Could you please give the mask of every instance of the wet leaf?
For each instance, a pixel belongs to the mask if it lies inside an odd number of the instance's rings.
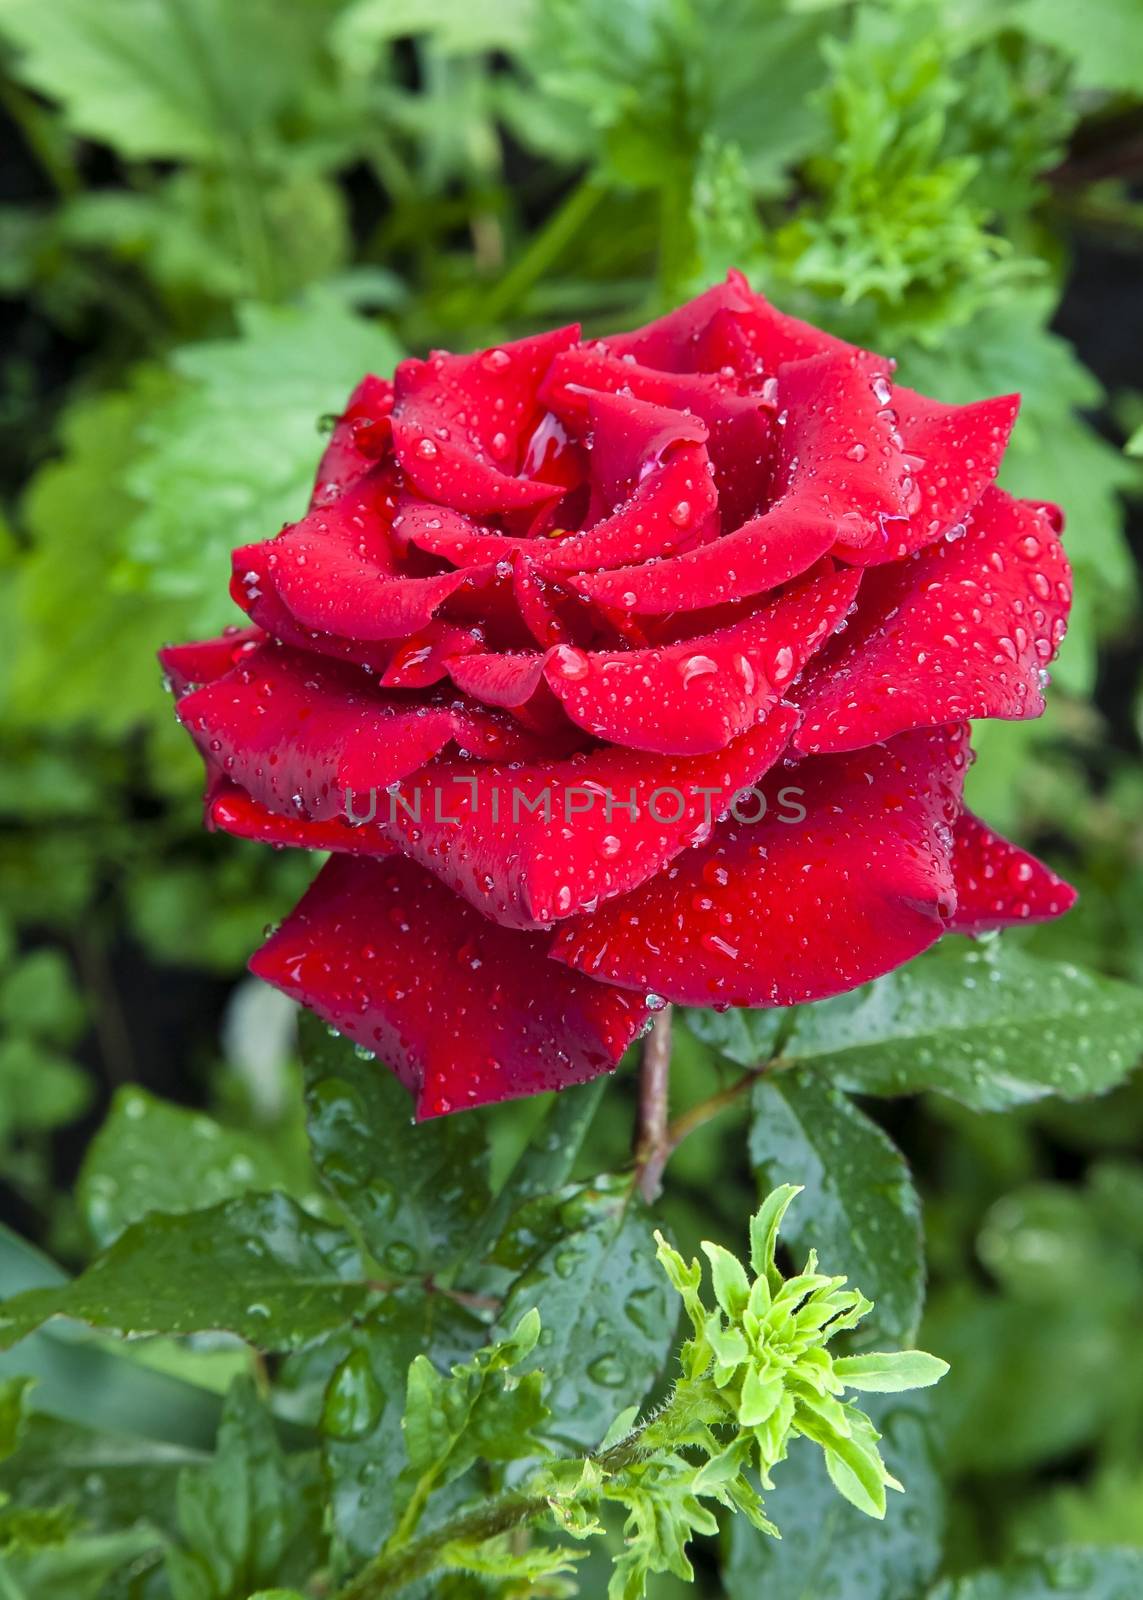
[[[107,1251],[77,1279],[58,1287],[30,1289],[0,1305],[0,1349],[9,1347],[51,1317],[63,1316],[124,1335],[227,1330],[266,1350],[287,1349],[330,1330],[365,1309],[376,1294],[364,1277],[359,1253],[347,1234],[312,1219],[284,1194],[246,1195],[205,1210],[179,1215],[156,1214],[131,1225]]]
[[[867,1407],[883,1436],[880,1447],[890,1471],[905,1484],[906,1495],[890,1495],[884,1521],[872,1520],[841,1500],[830,1481],[820,1451],[807,1441],[794,1441],[788,1458],[774,1470],[774,1489],[765,1496],[766,1511],[783,1535],[779,1542],[737,1516],[728,1526],[724,1584],[729,1600],[857,1600],[916,1600],[940,1560],[944,1513],[943,1497],[932,1453],[925,1410],[914,1401],[893,1401]]]
[[[146,421],[140,433],[141,445],[125,479],[140,508],[123,539],[128,556],[142,567],[138,580],[153,595],[181,600],[188,631],[209,632],[237,619],[227,591],[231,548],[264,537],[303,514],[321,446],[317,425],[322,414],[338,411],[365,370],[389,375],[400,351],[384,328],[349,310],[328,292],[315,290],[297,306],[250,305],[239,314],[240,336],[181,347],[169,360],[178,381],[170,402]]]
[[[860,1330],[860,1345],[911,1343],[915,1336],[923,1303],[925,1276],[919,1202],[905,1161],[888,1136],[841,1092],[816,1073],[800,1070],[761,1077],[753,1090],[749,1153],[763,1193],[784,1182],[801,1184],[805,1190],[783,1226],[785,1242],[799,1253],[815,1247],[831,1271],[846,1274],[875,1304]]]
[[[335,1336],[328,1353],[333,1363],[325,1389],[321,1420],[322,1446],[334,1540],[343,1560],[356,1564],[374,1555],[394,1529],[396,1518],[395,1484],[406,1463],[401,1421],[405,1406],[407,1370],[417,1355],[425,1352],[440,1370],[471,1355],[484,1341],[487,1331],[474,1315],[444,1296],[411,1287],[389,1294],[357,1329]]]
[[[322,1561],[321,1512],[315,1457],[288,1460],[280,1447],[270,1415],[259,1399],[252,1380],[239,1377],[231,1387],[225,1404],[214,1458],[206,1467],[185,1469],[178,1486],[177,1514],[180,1539],[167,1550],[167,1571],[174,1600],[244,1600],[251,1590],[276,1582],[300,1580],[314,1571]]]
[[[440,1118],[413,1126],[410,1095],[381,1061],[359,1055],[351,1041],[331,1034],[315,1016],[305,1014],[301,1026],[309,1130],[315,1163],[323,1182],[359,1223],[366,1246],[386,1272],[398,1278],[419,1277],[442,1270],[465,1251],[471,1232],[489,1203],[486,1144],[480,1119],[469,1116]]]
[[[223,1127],[210,1116],[165,1102],[133,1086],[118,1092],[107,1119],[89,1146],[78,1182],[78,1196],[90,1232],[99,1247],[106,1247],[131,1224],[153,1210],[173,1214],[213,1204],[253,1190],[290,1187],[293,1175],[285,1161],[257,1135]]]
[[[466,1250],[466,1261],[476,1263],[494,1245],[508,1219],[515,1210],[534,1198],[554,1191],[567,1181],[607,1089],[608,1079],[599,1078],[589,1083],[568,1088],[552,1098],[550,1107],[511,1169],[481,1221],[476,1237]]]
[[[0,1494],[8,1493],[24,1509],[44,1509],[63,1503],[73,1508],[77,1520],[90,1530],[103,1533],[123,1528],[145,1516],[150,1525],[172,1533],[175,1526],[175,1490],[178,1476],[186,1466],[203,1464],[207,1458],[204,1450],[76,1425],[36,1413],[29,1417],[18,1453],[0,1467]]]
[[[1134,1600],[1143,1590],[1143,1551],[1138,1550],[1076,1546],[1059,1548],[1013,1562],[1005,1567],[943,1582],[930,1592],[929,1600],[1057,1600],[1070,1595],[1087,1600]]]
[[[663,1366],[672,1345],[678,1304],[655,1259],[651,1220],[628,1178],[601,1178],[593,1184],[575,1185],[527,1204],[514,1216],[494,1255],[498,1263],[518,1269],[500,1313],[499,1327],[510,1330],[531,1307],[539,1308],[543,1330],[531,1364],[543,1367],[548,1383],[545,1397],[553,1415],[545,1432],[568,1445],[597,1445],[620,1409],[643,1398]]]
[[[15,1452],[21,1441],[26,1416],[27,1396],[32,1380],[23,1377],[0,1380],[0,1461],[5,1460]]]
[[[148,1564],[157,1566],[161,1553],[161,1542],[156,1532],[145,1525],[111,1533],[72,1537],[64,1543],[37,1550],[10,1554],[4,1557],[4,1573],[19,1595],[34,1596],[36,1600],[103,1600],[110,1592],[108,1586],[123,1570],[136,1570]]]
[[[977,1110],[999,1110],[1054,1095],[1073,1100],[1104,1092],[1120,1082],[1143,1054],[1143,990],[1072,965],[1039,959],[1003,937],[980,943],[952,937],[906,966],[850,993],[795,1009],[781,1045],[782,1064],[810,1063],[840,1087],[865,1094],[894,1095],[934,1090]],[[746,1066],[768,1057],[773,1013],[745,1011],[719,1048]],[[721,1019],[703,1013],[694,1025],[714,1043]],[[763,1038],[752,1044],[756,1024]]]

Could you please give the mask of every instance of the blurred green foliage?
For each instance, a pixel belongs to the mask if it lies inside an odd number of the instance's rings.
[[[1083,891],[1063,923],[992,949],[943,952],[877,991],[881,1031],[853,1034],[860,998],[802,1016],[784,1046],[795,1070],[738,1093],[742,1070],[773,1051],[765,1017],[698,1017],[676,1031],[673,1096],[695,1118],[668,1169],[662,1214],[688,1253],[702,1236],[736,1244],[756,1193],[785,1177],[808,1183],[799,1249],[817,1241],[874,1296],[883,1339],[920,1338],[953,1363],[931,1407],[894,1400],[880,1418],[885,1453],[910,1486],[904,1511],[874,1525],[826,1499],[814,1461],[791,1454],[766,1512],[788,1532],[781,1546],[737,1522],[722,1543],[699,1541],[696,1587],[768,1600],[1002,1600],[1137,1593],[1143,1556],[1143,1391],[1136,1356],[1143,1298],[1143,1087],[1117,1087],[1138,1054],[1143,979],[1143,729],[1138,568],[1123,530],[1140,482],[1139,397],[1110,395],[1054,325],[1077,250],[1138,259],[1143,15],[1135,0],[0,0],[10,200],[0,205],[0,1163],[6,1212],[77,1271],[108,1249],[123,1298],[143,1294],[155,1332],[203,1331],[173,1343],[78,1345],[50,1329],[29,1335],[0,1366],[0,1582],[25,1600],[244,1600],[259,1585],[305,1584],[315,1561],[363,1561],[388,1533],[376,1461],[398,1451],[404,1370],[427,1347],[443,1368],[485,1341],[481,1308],[425,1288],[426,1273],[469,1281],[449,1252],[471,1221],[486,1254],[471,1292],[539,1305],[563,1389],[553,1438],[591,1446],[607,1424],[609,1373],[598,1362],[612,1322],[629,1329],[624,1403],[661,1364],[670,1330],[610,1303],[660,1291],[640,1220],[593,1176],[629,1158],[630,1086],[610,1088],[615,1114],[578,1117],[559,1102],[508,1107],[409,1146],[397,1102],[370,1111],[393,1130],[383,1161],[350,1132],[362,1088],[349,1064],[307,1063],[310,1147],[302,1133],[291,1016],[239,979],[260,931],[295,900],[306,860],[202,835],[197,770],[152,663],[163,640],[215,630],[238,616],[226,598],[228,548],[300,512],[323,414],[368,370],[434,344],[474,347],[543,324],[628,325],[676,302],[735,265],[785,307],[898,358],[903,379],[949,401],[1019,389],[1024,396],[1003,482],[1019,493],[1061,501],[1078,578],[1073,624],[1041,724],[978,727],[973,803],[997,824],[1045,850]],[[214,1247],[234,1261],[272,1225],[276,1252],[237,1305],[193,1264]],[[57,1280],[27,1244],[6,1241],[3,1287],[49,1297]],[[339,1243],[345,1228],[399,1287],[377,1306]],[[380,1212],[353,1214],[388,1168],[407,1175],[384,1238]],[[968,980],[979,961],[1001,970],[999,1009],[985,1027]],[[443,1205],[417,1175],[463,1167],[476,1189]],[[174,1270],[186,1285],[178,1318],[155,1322],[152,1286]],[[303,1283],[339,1279],[323,1314],[282,1284],[283,1262]],[[85,1316],[101,1311],[87,1275],[65,1293]],[[584,1264],[581,1278],[555,1270],[566,1230]],[[315,1531],[315,1494],[333,1484],[332,1526]],[[583,1593],[603,1592],[607,1563],[579,1569]],[[268,1302],[282,1330],[254,1357]],[[215,1453],[218,1395],[238,1369]],[[1103,974],[1061,991],[1069,963]],[[670,1576],[649,1591],[662,1600],[687,1592]]]

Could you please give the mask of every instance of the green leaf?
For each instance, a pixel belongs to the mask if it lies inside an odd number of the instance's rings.
[[[923,1302],[925,1278],[919,1203],[905,1160],[885,1133],[822,1075],[801,1070],[760,1077],[752,1092],[752,1117],[749,1149],[762,1194],[783,1180],[796,1180],[806,1191],[786,1224],[786,1241],[801,1252],[813,1246],[836,1272],[845,1272],[875,1303],[862,1331],[865,1344],[883,1336],[895,1342],[915,1338]]]
[[[846,1406],[841,1407],[848,1427],[845,1432],[826,1423],[817,1408],[799,1407],[795,1428],[822,1446],[828,1474],[838,1492],[862,1513],[879,1520],[884,1518],[887,1509],[886,1470],[877,1448],[878,1434],[865,1414]]]
[[[592,126],[602,132],[607,165],[626,184],[665,190],[673,203],[688,185],[704,132],[739,146],[753,185],[773,192],[789,181],[785,167],[807,151],[822,124],[810,94],[825,74],[818,45],[828,26],[828,11],[794,15],[776,0],[653,0],[641,6],[613,6],[602,0],[561,0],[546,8],[529,59],[549,97],[589,111]],[[770,92],[760,104],[754,63],[766,60]],[[662,229],[670,250],[672,217]]]
[[[0,1355],[0,1377],[34,1377],[35,1410],[107,1430],[194,1449],[205,1447],[213,1437],[221,1405],[216,1395],[191,1383],[141,1365],[126,1348],[101,1348],[89,1339],[69,1338],[64,1329],[51,1328],[31,1335]],[[51,1260],[9,1230],[0,1226],[0,1281],[11,1294],[38,1287],[66,1285],[66,1276]]]
[[[586,1557],[586,1553],[567,1547],[535,1545],[520,1549],[508,1535],[496,1539],[477,1542],[458,1540],[444,1546],[441,1553],[441,1566],[495,1578],[512,1578],[524,1580],[528,1586],[523,1592],[530,1595],[575,1595],[579,1588],[561,1584],[555,1589],[543,1581],[575,1572],[575,1564]]]
[[[429,34],[435,47],[447,53],[465,53],[496,49],[511,51],[527,42],[532,22],[533,0],[501,0],[495,7],[475,8],[463,0],[355,0],[339,16],[332,33],[333,46],[348,66],[359,71],[378,52],[378,47],[403,36]]]
[[[93,1086],[90,1076],[80,1066],[29,1038],[19,1035],[0,1039],[0,1139],[22,1131],[38,1132],[63,1126],[73,1121],[86,1110],[92,1098]]]
[[[22,1436],[27,1408],[27,1396],[33,1380],[24,1377],[0,1379],[0,1463],[17,1451]]]
[[[806,1442],[793,1441],[787,1460],[774,1470],[774,1489],[766,1495],[766,1510],[783,1533],[780,1542],[762,1533],[742,1517],[734,1517],[727,1529],[728,1546],[723,1578],[729,1600],[820,1600],[827,1592],[832,1600],[916,1600],[940,1560],[944,1506],[924,1412],[916,1403],[883,1402],[875,1414],[889,1471],[905,1483],[906,1497],[892,1497],[883,1521],[872,1520],[840,1500],[830,1483],[819,1451]]]
[[[904,1350],[895,1352],[874,1352],[835,1360],[833,1371],[847,1386],[863,1391],[888,1393],[927,1387],[937,1383],[948,1370],[948,1363],[926,1352],[918,1350]]]
[[[317,428],[321,415],[342,409],[351,390],[366,371],[389,374],[400,352],[385,329],[350,311],[330,295],[315,292],[300,305],[287,307],[249,306],[240,313],[240,337],[183,347],[170,360],[180,384],[169,402],[141,427],[142,451],[126,475],[127,486],[140,507],[124,539],[127,552],[143,570],[137,581],[154,595],[186,602],[192,629],[211,630],[236,618],[227,598],[232,547],[274,535],[283,523],[302,516],[322,445]]]
[[[1086,89],[1122,90],[1138,99],[1143,97],[1143,71],[1139,68],[1143,55],[1143,20],[1133,0],[1090,0],[1081,12],[1067,4],[1067,0],[1027,0],[1016,9],[1015,18],[1020,26],[1057,47],[1075,61],[1078,82]]]
[[[511,1213],[529,1201],[558,1189],[567,1181],[604,1096],[608,1079],[602,1078],[566,1089],[553,1096],[548,1110],[486,1210],[475,1235],[465,1252],[466,1263],[480,1263],[499,1237]]]
[[[599,1178],[594,1184],[574,1185],[530,1203],[517,1212],[497,1250],[495,1260],[518,1269],[500,1314],[499,1326],[512,1328],[526,1311],[538,1307],[543,1329],[533,1363],[545,1372],[552,1418],[546,1432],[567,1444],[596,1445],[611,1424],[617,1410],[645,1395],[667,1358],[677,1317],[671,1290],[655,1261],[650,1219],[629,1178]]]
[[[82,1029],[85,1017],[83,1002],[74,983],[68,963],[60,950],[43,946],[23,957],[9,968],[0,984],[0,1022],[12,1029],[54,1043],[65,1044],[72,1043]]]
[[[36,1509],[65,1504],[73,1509],[77,1522],[90,1531],[112,1533],[145,1517],[148,1525],[169,1534],[175,1531],[175,1495],[178,1476],[186,1466],[203,1464],[208,1457],[200,1449],[65,1423],[36,1413],[29,1418],[18,1453],[0,1468],[0,1494],[9,1493],[23,1508]],[[217,1407],[211,1425],[219,1418]]]
[[[694,1573],[685,1548],[693,1533],[712,1535],[719,1529],[715,1516],[694,1494],[694,1467],[679,1455],[664,1455],[628,1486],[613,1488],[608,1496],[622,1504],[627,1512],[622,1553],[616,1557],[607,1600],[640,1600],[646,1591],[646,1579],[650,1574],[670,1572],[687,1583],[693,1581]]]
[[[405,1412],[402,1425],[408,1463],[397,1492],[402,1514],[398,1532],[404,1540],[418,1525],[430,1494],[464,1475],[478,1461],[509,1463],[545,1453],[538,1431],[548,1415],[542,1396],[544,1375],[536,1370],[521,1375],[514,1371],[534,1349],[540,1333],[540,1315],[533,1309],[525,1313],[509,1337],[481,1347],[470,1360],[455,1364],[443,1375],[423,1352],[415,1357],[408,1371]]]
[[[314,1220],[283,1194],[243,1196],[211,1208],[182,1215],[155,1214],[130,1226],[107,1252],[74,1281],[56,1288],[32,1289],[0,1305],[0,1348],[7,1348],[51,1317],[63,1316],[125,1335],[227,1330],[265,1350],[287,1349],[331,1330],[369,1306],[375,1292],[363,1278],[359,1254],[347,1234]]]
[[[89,1230],[99,1248],[105,1248],[129,1226],[151,1212],[180,1213],[214,1204],[254,1190],[289,1186],[291,1175],[285,1162],[267,1143],[251,1133],[225,1128],[209,1116],[158,1099],[133,1085],[118,1090],[107,1118],[88,1147],[78,1182],[78,1197]]]
[[[946,1580],[931,1591],[928,1600],[1060,1600],[1061,1596],[1075,1596],[1087,1600],[1134,1600],[1143,1589],[1143,1550],[1075,1546],[1063,1547],[1013,1561],[1004,1568],[976,1573],[962,1578]]]
[[[763,1199],[750,1221],[750,1258],[752,1270],[757,1278],[765,1278],[773,1295],[780,1289],[783,1279],[775,1263],[776,1250],[779,1231],[791,1203],[803,1191],[800,1185],[776,1185]]]
[[[74,259],[99,254],[127,270],[145,269],[148,280],[180,324],[194,324],[208,316],[211,300],[230,306],[273,284],[283,300],[344,267],[349,251],[345,196],[330,180],[293,162],[260,178],[258,214],[258,259],[251,260],[251,210],[236,210],[233,174],[209,169],[178,169],[144,193],[112,187],[84,191],[67,200],[54,222],[59,247]],[[98,276],[93,274],[93,298],[98,296]]]
[[[740,1317],[749,1300],[750,1286],[746,1270],[737,1257],[723,1247],[708,1241],[703,1241],[702,1248],[710,1263],[712,1287],[718,1304],[730,1318],[736,1319]]]
[[[896,347],[909,332],[935,341],[947,326],[964,323],[979,309],[1044,276],[1044,263],[1038,256],[1015,250],[1011,239],[995,226],[990,197],[977,192],[982,162],[973,148],[971,81],[939,9],[927,6],[899,7],[859,7],[849,32],[829,38],[823,46],[830,74],[818,97],[829,126],[804,169],[808,196],[772,236],[772,275],[780,285],[811,293],[840,331],[864,343],[875,337]],[[1036,152],[1046,167],[1058,156],[1058,128],[1050,124],[1048,148]]]
[[[124,474],[138,453],[140,425],[170,396],[171,382],[167,375],[150,369],[136,373],[129,390],[89,395],[66,408],[59,425],[61,454],[41,467],[32,479],[20,509],[31,542],[15,576],[15,649],[9,688],[12,714],[41,731],[46,723],[85,723],[112,737],[143,721],[166,727],[171,711],[153,659],[157,643],[190,631],[188,614],[177,605],[140,605],[138,595],[126,592],[114,576],[121,561],[120,539],[140,507],[124,486]],[[185,771],[193,776],[195,763],[186,762]],[[85,538],[74,539],[80,525]]]
[[[1119,1083],[1143,1053],[1143,990],[1069,965],[1037,959],[1003,937],[979,944],[951,938],[912,963],[852,993],[798,1009],[783,1053],[786,1060],[810,1062],[840,1087],[867,1094],[890,1095],[933,1089],[975,1109],[1002,1109],[1053,1095],[1072,1100],[1104,1092]]]
[[[167,1550],[167,1569],[174,1600],[245,1600],[250,1591],[283,1579],[287,1582],[306,1578],[322,1561],[321,1509],[316,1480],[307,1462],[286,1462],[269,1415],[250,1379],[241,1377],[233,1383],[225,1403],[214,1460],[206,1467],[185,1469],[178,1486],[178,1519],[180,1539]]]
[[[926,1338],[952,1362],[952,1370],[937,1398],[950,1462],[974,1472],[1009,1472],[1094,1448],[1131,1429],[1143,1410],[1143,1374],[1136,1359],[1137,1309],[1143,1289],[1140,1216],[1143,1212],[1143,1178],[1136,1164],[1101,1162],[1091,1167],[1086,1185],[1038,1182],[1010,1190],[988,1209],[977,1237],[978,1253],[996,1287],[990,1292],[960,1280],[933,1298],[926,1315]]]
[[[160,1553],[160,1541],[156,1532],[145,1525],[127,1530],[70,1539],[64,1544],[23,1554],[10,1554],[0,1558],[0,1572],[19,1597],[32,1597],[36,1600],[105,1600],[110,1582],[121,1572],[157,1563]]]
[[[377,1552],[393,1532],[397,1518],[396,1483],[406,1464],[402,1421],[409,1367],[418,1354],[425,1353],[444,1370],[470,1357],[487,1338],[487,1329],[467,1310],[443,1295],[411,1286],[386,1296],[358,1328],[334,1335],[327,1351],[332,1364],[325,1386],[321,1425],[332,1530],[337,1548],[351,1563],[361,1563]],[[304,1355],[291,1359],[304,1366]]]
[[[1125,1413],[1139,1414],[1140,1388],[1133,1338],[1102,1313],[1095,1317],[1083,1301],[1053,1306],[1047,1315],[1043,1307],[976,1291],[963,1283],[931,1299],[926,1312],[923,1337],[950,1361],[950,1373],[937,1395],[949,1468],[987,1474],[1010,1473],[1057,1461],[1107,1438]]]
[[[365,1245],[385,1270],[399,1277],[420,1277],[443,1270],[462,1253],[489,1200],[486,1145],[481,1120],[471,1115],[441,1118],[413,1126],[409,1094],[382,1062],[358,1054],[350,1040],[332,1035],[318,1019],[308,1014],[302,1017],[301,1032],[309,1131],[315,1163],[324,1183],[360,1225]]]
[[[19,49],[18,69],[25,82],[61,103],[74,130],[107,143],[130,158],[217,158],[220,148],[246,149],[298,89],[307,66],[305,8],[279,6],[272,0],[246,0],[237,10],[225,0],[183,0],[176,6],[157,0],[60,0],[44,13],[30,0],[0,0],[0,30]]]

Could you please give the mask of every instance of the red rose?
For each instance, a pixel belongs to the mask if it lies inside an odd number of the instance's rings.
[[[1056,508],[1013,498],[992,486],[1017,410],[1015,396],[950,407],[893,384],[892,364],[777,312],[733,273],[728,282],[638,332],[582,343],[572,327],[472,355],[434,354],[359,385],[325,452],[309,514],[274,538],[235,552],[233,593],[254,624],[247,632],[163,652],[184,722],[206,759],[210,824],[248,838],[334,852],[299,906],[255,956],[251,967],[383,1058],[413,1091],[421,1117],[583,1080],[612,1067],[657,1003],[782,1006],[847,990],[911,958],[942,935],[1057,915],[1073,902],[1072,889],[962,808],[970,718],[1038,715],[1047,665],[1063,637],[1071,587]]]

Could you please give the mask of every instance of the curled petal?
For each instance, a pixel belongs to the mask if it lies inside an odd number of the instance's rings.
[[[822,354],[867,360],[879,371],[891,370],[892,364],[806,322],[778,310],[762,295],[751,291],[742,275],[732,271],[728,276],[728,285],[737,287],[746,304],[727,302],[715,318],[707,335],[706,364],[711,368],[733,361],[740,370],[757,380],[776,373],[786,364]]]
[[[516,476],[525,465],[526,451],[541,415],[536,401],[540,383],[555,354],[575,342],[578,328],[566,328],[465,357],[436,352],[426,361],[411,359],[399,364],[395,377],[396,396],[392,419],[394,450],[407,480],[424,497],[478,514],[537,506],[562,491],[543,479]]]
[[[370,821],[364,819],[368,811],[376,808],[376,797],[366,797],[361,809],[362,822],[355,826],[341,816],[317,821],[297,815],[288,816],[270,810],[233,783],[222,781],[211,796],[207,810],[207,826],[243,838],[280,847],[370,856],[389,856],[397,849]],[[357,815],[357,803],[351,800],[351,808]]]
[[[273,594],[300,627],[339,637],[370,641],[400,638],[427,626],[443,603],[463,588],[491,582],[494,574],[490,567],[420,576],[402,570],[389,525],[392,503],[382,485],[386,481],[372,475],[349,490],[334,504],[316,509],[273,540],[240,548],[234,552],[232,592],[245,609],[266,594]]]
[[[547,961],[545,936],[496,927],[411,861],[374,862],[338,856],[329,861],[294,912],[251,960],[251,971],[303,1003],[387,1063],[414,1095],[418,1119],[570,1085],[612,1070],[648,1014],[641,1000]]]
[[[717,829],[709,844],[680,857],[643,888],[562,926],[551,947],[554,957],[603,980],[695,1005],[786,1005],[818,1000],[874,978],[923,951],[941,935],[956,901],[951,863],[952,827],[960,809],[966,742],[963,728],[907,734],[885,746],[779,769],[765,785],[765,815],[758,821],[730,819]],[[755,817],[762,808],[754,796],[743,817]]]
[[[753,297],[742,275],[731,272],[726,282],[715,286],[656,320],[630,332],[609,336],[605,342],[607,350],[621,359],[628,359],[645,366],[675,373],[713,370],[704,345],[704,338],[713,320],[721,310],[736,314],[750,312]]]
[[[1070,572],[1048,509],[989,488],[968,521],[965,536],[931,545],[907,560],[867,572],[855,613],[845,633],[815,662],[794,695],[806,716],[795,742],[806,754],[853,749],[913,728],[971,717],[1026,718],[1043,711],[1042,674],[1064,636],[1070,596]]]
[[[475,653],[449,661],[449,675],[456,686],[484,704],[517,710],[531,701],[542,685],[545,656],[537,653],[506,652],[501,654]]]
[[[957,904],[949,925],[950,931],[974,933],[1057,917],[1069,910],[1076,900],[1076,890],[1035,857],[997,834],[971,812],[964,811],[956,826],[953,859]]]
[[[704,424],[722,528],[729,531],[760,511],[771,470],[775,443],[775,399],[740,393],[721,374],[661,372],[612,355],[604,344],[570,349],[555,358],[543,394],[554,410],[580,432],[587,428],[592,391],[628,393],[657,405],[691,413]]]
[[[680,445],[704,445],[708,430],[699,418],[626,395],[595,392],[588,397],[588,416],[591,443],[590,462],[591,477],[597,498],[608,511],[628,499],[641,479]]]
[[[641,329],[606,339],[607,348],[620,357],[673,372],[716,372],[728,365],[740,375],[758,378],[776,373],[782,365],[826,352],[848,357],[858,354],[855,347],[773,307],[762,295],[752,292],[743,274],[731,270],[726,281]]]
[[[395,389],[390,381],[368,374],[352,393],[345,410],[337,419],[330,439],[319,464],[310,507],[328,504],[372,468],[385,453],[391,442],[391,414]]]
[[[909,472],[891,420],[885,416],[879,380],[862,361],[829,352],[783,367],[777,391],[785,421],[779,429],[767,510],[716,541],[671,559],[578,578],[574,586],[589,599],[644,614],[696,609],[756,595],[803,572],[831,548],[847,561],[865,550],[882,556],[890,544],[890,528],[904,524],[905,506],[901,488]]]
[[[576,614],[587,610],[580,598],[570,594],[551,578],[540,564],[522,551],[515,556],[512,573],[513,596],[524,624],[536,642],[544,647],[573,639],[576,635]]]
[[[158,652],[158,657],[174,696],[179,699],[196,688],[212,682],[229,672],[253,646],[264,641],[265,635],[259,627],[245,629],[230,628],[220,636],[206,640],[165,646]]]
[[[635,484],[629,495],[600,520],[576,533],[554,528],[541,538],[522,539],[479,526],[458,512],[419,501],[403,501],[394,520],[394,533],[428,554],[448,560],[457,566],[513,560],[524,551],[537,571],[569,574],[666,556],[713,537],[718,531],[718,498],[704,447],[682,442]]]
[[[534,741],[510,719],[500,719],[482,706],[385,694],[376,690],[363,673],[268,643],[249,649],[229,673],[183,697],[177,712],[206,759],[270,811],[326,821],[343,811],[347,790],[360,793],[383,788],[417,769],[455,739],[480,757],[514,759],[534,752]]]
[[[891,404],[896,413],[910,472],[906,496],[910,517],[905,525],[894,525],[893,532],[900,535],[890,548],[893,560],[926,546],[963,523],[997,474],[1019,410],[1019,395],[1000,396],[961,406],[946,405],[897,385],[893,390]]]
[[[587,652],[563,645],[549,653],[543,668],[547,683],[573,721],[597,737],[635,748],[677,754],[694,754],[720,749],[750,726],[780,698],[813,653],[845,619],[861,578],[850,570],[840,570],[812,577],[730,626],[671,644],[619,652]]]

